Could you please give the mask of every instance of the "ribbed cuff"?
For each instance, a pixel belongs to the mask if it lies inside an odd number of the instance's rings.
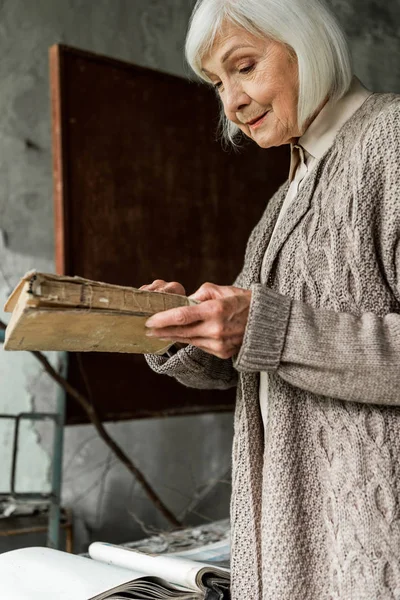
[[[189,373],[203,375],[204,373],[204,366],[199,359],[203,358],[206,364],[210,359],[210,355],[200,350],[194,346],[189,345],[180,349],[177,348],[177,352],[170,357],[164,354],[162,355],[148,354],[144,355],[147,362],[152,369],[159,374],[164,374],[174,377],[178,377]],[[197,356],[197,361],[193,356]]]
[[[147,354],[144,355],[144,356],[147,362],[152,369],[153,370],[158,373],[162,373],[166,371],[165,370],[164,366],[169,360],[173,358],[174,357],[169,357],[165,355]]]
[[[249,311],[249,315],[242,345],[238,355],[233,366],[239,371],[249,372],[272,371],[277,369],[282,355],[291,307],[291,299],[261,284],[255,284],[251,285],[252,296]]]

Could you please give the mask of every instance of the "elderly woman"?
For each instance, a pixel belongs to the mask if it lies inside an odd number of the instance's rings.
[[[148,362],[156,372],[172,376],[186,386],[222,389],[237,386],[233,455],[232,528],[232,595],[235,600],[374,600],[400,597],[400,96],[368,92],[352,74],[348,45],[332,14],[317,0],[199,0],[193,12],[185,53],[196,74],[215,87],[224,111],[224,135],[235,144],[243,134],[263,148],[290,143],[292,153],[289,179],[269,201],[248,242],[243,269],[232,287],[205,283],[193,296],[200,304],[159,313],[148,320],[149,334],[179,342],[171,356],[148,356]],[[158,280],[145,288],[184,293],[182,285]]]

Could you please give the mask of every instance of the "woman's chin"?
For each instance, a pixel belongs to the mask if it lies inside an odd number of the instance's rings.
[[[264,135],[254,135],[250,137],[258,146],[265,149],[266,149],[279,144],[274,143],[275,141],[272,136]]]
[[[254,142],[260,147],[265,149],[276,146],[279,146],[289,142],[280,135],[276,133],[269,131],[265,130],[263,131],[260,127],[260,130],[251,132],[242,130],[245,136]]]
[[[270,133],[266,132],[262,132],[260,131],[250,137],[258,146],[265,149],[268,148],[275,147],[290,143],[290,140],[278,135],[274,135]]]

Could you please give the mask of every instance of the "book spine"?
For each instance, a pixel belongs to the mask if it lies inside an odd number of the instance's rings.
[[[189,300],[184,297],[170,294],[161,294],[153,292],[145,292],[134,289],[125,288],[109,287],[78,282],[74,283],[68,283],[43,280],[32,278],[30,288],[32,292],[29,304],[33,306],[41,306],[92,309],[99,309],[147,315],[179,306],[189,305]]]

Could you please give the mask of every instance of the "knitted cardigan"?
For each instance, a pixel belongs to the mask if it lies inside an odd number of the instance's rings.
[[[234,285],[253,290],[250,309],[242,347],[235,359],[221,360],[190,345],[170,358],[151,356],[146,357],[153,370],[174,377],[188,387],[223,389],[238,386],[234,428],[231,516],[232,538],[232,599],[237,600],[390,600],[400,599],[400,95],[373,93],[339,131],[332,146],[316,164],[282,220],[269,246],[269,240],[288,189],[288,181],[275,193],[249,239],[243,269]],[[268,418],[264,435],[259,406],[259,371],[269,372]],[[264,278],[268,285],[260,285],[260,272],[265,251]]]

